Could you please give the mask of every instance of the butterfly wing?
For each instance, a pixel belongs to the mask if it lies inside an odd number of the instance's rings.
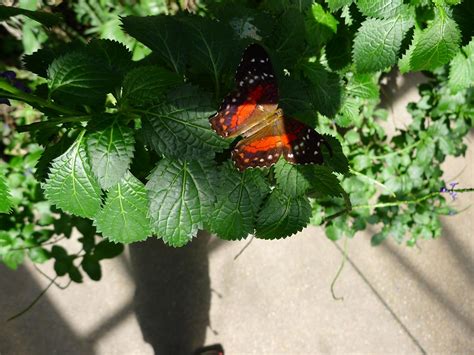
[[[324,145],[331,151],[330,147],[323,136],[310,127],[299,121],[279,115],[272,124],[265,127],[260,130],[255,134],[239,142],[232,152],[232,157],[238,169],[242,171],[247,168],[260,167],[268,167],[276,163],[281,155],[289,162],[295,164],[323,164],[322,144]]]
[[[278,89],[272,66],[268,55],[264,48],[257,44],[251,44],[244,52],[235,76],[237,89],[226,96],[218,111],[210,120],[211,126],[217,133],[223,137],[233,137],[244,134],[251,128],[258,124],[261,120],[270,115],[277,109],[278,99]]]

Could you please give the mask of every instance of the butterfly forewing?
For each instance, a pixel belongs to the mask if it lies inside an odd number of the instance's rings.
[[[238,68],[235,77],[237,89],[226,96],[217,113],[210,120],[212,128],[220,135],[224,137],[233,137],[244,134],[247,130],[256,124],[265,117],[271,115],[277,109],[278,99],[278,89],[270,60],[265,50],[259,45],[254,44],[246,48]]]

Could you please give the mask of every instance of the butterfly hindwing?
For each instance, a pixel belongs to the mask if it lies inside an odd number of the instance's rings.
[[[232,157],[238,169],[242,171],[249,167],[267,167],[273,165],[282,156],[289,162],[295,164],[323,164],[323,158],[322,147],[323,145],[330,149],[323,136],[310,127],[299,121],[293,119],[280,116],[270,125],[263,128],[255,134],[239,142],[232,153]]]

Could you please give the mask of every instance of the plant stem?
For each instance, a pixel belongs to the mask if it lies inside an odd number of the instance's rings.
[[[347,258],[348,252],[348,238],[346,237],[344,241],[343,258],[338,270],[331,284],[330,288],[333,299],[336,300],[340,301],[344,300],[344,297],[338,297],[335,295],[334,288],[335,284],[339,277],[344,267]]]

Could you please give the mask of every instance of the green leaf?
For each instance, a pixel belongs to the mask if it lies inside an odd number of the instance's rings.
[[[210,218],[210,229],[214,232],[221,238],[229,240],[233,240],[245,238],[249,233],[253,233],[254,229],[256,216],[259,209],[264,198],[269,192],[269,187],[261,171],[256,169],[248,169],[243,173],[238,172],[233,164],[226,164],[219,180],[219,186],[217,190],[218,199],[214,210]]]
[[[47,179],[43,186],[46,198],[58,207],[65,211],[79,216],[91,218],[96,214],[100,207],[101,200],[100,197],[101,193],[99,185],[92,172],[87,156],[83,131],[78,137],[74,144],[63,154],[54,160]]]
[[[292,66],[301,54],[305,46],[305,36],[304,15],[295,8],[289,8],[280,18],[274,34],[270,37],[269,42],[270,47],[275,49],[275,51],[281,61],[283,66]]]
[[[58,14],[54,14],[42,11],[33,11],[16,7],[10,6],[6,6],[0,5],[0,21],[4,21],[13,16],[22,15],[26,16],[33,20],[38,22],[48,27],[59,25],[63,21],[62,17]]]
[[[449,85],[453,92],[457,92],[464,89],[474,86],[474,38],[469,43],[469,44],[462,48],[460,52],[454,57],[450,63],[449,81]]]
[[[354,124],[358,120],[359,116],[359,110],[360,104],[358,100],[347,96],[344,100],[344,103],[340,111],[336,117],[336,125],[343,127],[348,127]]]
[[[378,99],[379,95],[379,87],[377,83],[377,75],[367,74],[356,74],[349,82],[346,88],[348,93],[361,98],[368,99]]]
[[[303,195],[311,186],[309,173],[313,166],[303,165],[296,165],[288,163],[286,160],[281,158],[274,166],[274,173],[277,184],[279,189],[286,195],[291,197],[295,197]]]
[[[158,16],[151,16],[145,17],[129,16],[121,19],[125,32],[144,44],[152,50],[168,68],[179,74],[183,74],[186,61],[185,60],[187,54],[183,49],[183,44],[186,39],[184,31],[183,24],[171,16],[160,15]]]
[[[328,5],[331,11],[334,12],[339,9],[345,6],[352,4],[353,0],[325,0],[325,1]]]
[[[347,158],[343,153],[341,144],[338,139],[329,135],[324,135],[324,138],[331,148],[330,151],[323,146],[323,150],[324,164],[331,168],[333,171],[338,172],[342,174],[346,174],[349,170],[349,163]]]
[[[4,264],[11,269],[15,270],[17,269],[19,265],[23,263],[24,257],[25,254],[23,250],[11,250],[9,251],[8,251],[3,255],[1,257]]]
[[[166,101],[149,106],[145,109],[135,111],[143,115],[143,132],[147,142],[155,151],[168,157],[183,157],[195,159],[206,157],[212,159],[215,152],[227,147],[228,143],[218,136],[210,127],[208,117],[215,112],[209,95],[195,87],[187,85],[181,87],[170,93]]]
[[[330,13],[325,11],[323,7],[319,3],[314,3],[311,8],[311,11],[308,11],[305,18],[306,38],[309,44],[313,47],[319,52],[322,46],[330,40],[332,36],[336,33],[337,29],[338,22],[334,16]]]
[[[6,182],[6,179],[2,170],[0,170],[0,213],[9,213],[12,207],[12,204],[10,192]]]
[[[276,187],[270,195],[259,214],[257,219],[256,236],[262,239],[278,239],[287,237],[302,230],[309,222],[311,215],[311,206],[308,200],[305,196],[293,197],[288,196]]]
[[[320,63],[310,62],[302,65],[303,72],[312,84],[310,91],[310,96],[317,111],[329,117],[333,117],[337,112],[341,106],[343,93],[340,78],[337,74],[327,71]]]
[[[311,183],[313,189],[320,194],[335,197],[341,197],[344,192],[337,177],[325,166],[313,166],[312,176]]]
[[[87,136],[87,151],[93,171],[101,187],[106,190],[120,181],[127,171],[130,165],[133,155],[135,142],[133,129],[119,123],[116,118],[110,126],[103,130],[92,133]]]
[[[457,54],[461,38],[461,34],[455,21],[451,19],[446,13],[438,14],[433,21],[427,28],[423,30],[419,36],[415,37],[416,40],[413,44],[413,49],[410,58],[410,66],[412,71],[428,70],[432,70],[448,62]]]
[[[385,19],[375,19],[369,18],[363,22],[357,33],[354,41],[353,58],[358,72],[372,72],[384,69],[396,63],[397,57],[405,34],[413,25],[413,21],[405,15],[400,14],[393,18]]]
[[[368,17],[383,18],[389,18],[394,17],[402,12],[403,6],[403,0],[358,0],[357,5],[359,9],[364,15]]]
[[[39,247],[35,247],[28,250],[28,253],[30,260],[36,264],[41,264],[45,262],[50,259],[50,256],[47,250],[43,248]]]
[[[96,281],[100,280],[102,275],[101,271],[101,267],[99,262],[96,257],[92,255],[86,254],[83,259],[81,263],[82,268],[92,280]]]
[[[150,221],[147,216],[148,210],[148,200],[146,191],[144,185],[130,173],[128,171],[121,181],[109,190],[106,199],[104,207],[95,217],[95,223],[98,232],[102,233],[103,236],[114,242],[127,243],[144,240],[151,235]]]
[[[124,44],[117,41],[106,39],[93,39],[88,44],[86,48],[87,52],[93,57],[100,61],[107,69],[118,75],[122,76],[130,70],[133,64],[132,59],[132,54]]]
[[[145,66],[134,69],[127,74],[124,80],[123,85],[122,100],[129,102],[130,105],[137,106],[146,102],[152,102],[160,98],[165,92],[183,82],[182,80],[178,75],[158,66]]]
[[[211,162],[180,160],[173,161],[164,159],[159,161],[156,168],[152,173],[146,186],[150,202],[149,209],[149,214],[154,231],[169,245],[177,247],[188,244],[207,220],[214,204],[215,199],[211,183],[212,175],[216,168]]]
[[[105,103],[105,98],[107,93],[112,92],[114,87],[118,85],[120,78],[112,71],[104,66],[100,61],[81,51],[75,51],[67,54],[53,61],[48,70],[48,74],[50,93],[51,97],[59,102],[70,106],[74,104],[78,106],[87,105],[99,105]]]
[[[183,18],[183,25],[189,27],[187,40],[189,44],[189,58],[193,58],[190,62],[193,70],[211,77],[214,83],[216,91],[216,96],[219,96],[219,84],[222,73],[226,68],[228,71],[229,54],[232,54],[232,43],[233,33],[230,26],[225,23],[212,20],[208,18],[196,16]]]

